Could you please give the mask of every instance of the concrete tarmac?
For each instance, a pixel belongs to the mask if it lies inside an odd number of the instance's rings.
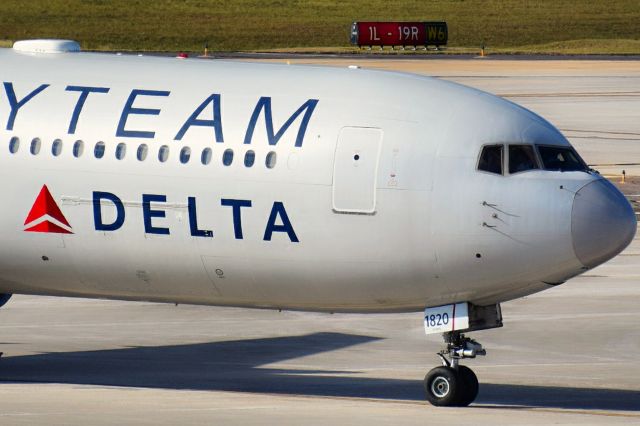
[[[439,336],[424,337],[421,313],[374,315],[319,314],[44,297],[15,296],[0,312],[0,425],[205,424],[409,424],[640,424],[640,241],[638,237],[624,253],[608,263],[551,290],[503,304],[504,328],[472,333],[487,349],[488,355],[465,363],[477,372],[481,384],[479,397],[470,408],[435,408],[423,401],[422,376],[439,362],[435,354],[441,347]],[[562,129],[590,163],[640,163],[640,66],[640,62],[532,61],[476,61],[411,61],[421,67],[410,71],[437,75],[502,95],[535,110]],[[394,60],[379,62],[381,67],[404,69],[410,65]],[[610,166],[611,174],[620,166]]]

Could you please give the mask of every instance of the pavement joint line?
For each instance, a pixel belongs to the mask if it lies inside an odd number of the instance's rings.
[[[559,367],[574,366],[598,366],[600,365],[611,366],[613,362],[620,362],[620,359],[612,359],[608,361],[593,361],[575,362],[553,363],[529,363],[515,364],[517,363],[509,364],[475,365],[473,366],[479,370],[483,369],[504,368],[511,368],[534,367],[546,367],[555,366]],[[523,375],[527,375],[524,372]]]
[[[502,405],[471,404],[471,408],[500,409],[513,409],[542,412],[565,414],[582,414],[598,416],[615,417],[619,417],[640,418],[640,414],[636,414],[624,412],[611,412],[599,410],[579,409],[546,408],[539,407]]]
[[[379,398],[365,398],[342,396],[312,395],[286,395],[287,398],[298,399],[318,399],[341,400],[360,402],[371,402],[398,405],[417,405],[432,409],[439,409],[429,405],[424,401],[400,400],[394,400]],[[549,408],[530,406],[522,406],[496,405],[495,407],[505,408],[514,407],[528,411],[535,411],[556,413],[565,414],[582,414],[608,416],[615,416],[636,418],[640,418],[640,414],[635,414],[623,412],[610,412],[601,410],[577,409]],[[479,403],[470,405],[469,408],[457,408],[463,410],[478,408],[482,408],[482,405]],[[275,393],[260,393],[260,395],[268,395],[276,397],[283,397],[283,394]],[[229,391],[233,393],[238,391]]]

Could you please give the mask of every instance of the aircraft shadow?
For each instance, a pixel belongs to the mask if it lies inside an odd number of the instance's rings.
[[[358,371],[329,370],[279,369],[259,366],[281,361],[340,349],[379,340],[377,337],[335,333],[316,333],[308,335],[152,347],[130,347],[108,350],[38,354],[25,356],[11,356],[0,359],[0,381],[7,382],[60,383],[129,387],[270,393],[294,395],[380,399],[403,401],[423,401],[422,380],[413,380],[361,377]],[[482,383],[476,403],[486,408],[509,405],[513,408],[543,407],[548,408],[640,411],[640,391],[512,385]]]
[[[549,408],[585,410],[640,411],[640,391],[588,388],[556,387],[481,383],[479,396],[474,403],[481,404],[486,408],[502,408],[506,405],[512,408]]]

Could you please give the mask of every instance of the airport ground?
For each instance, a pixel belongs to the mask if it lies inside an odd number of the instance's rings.
[[[470,408],[434,408],[423,401],[422,376],[439,362],[434,354],[442,346],[439,337],[424,337],[420,313],[376,315],[337,315],[57,298],[17,296],[0,310],[0,350],[5,353],[0,362],[0,425],[69,424],[291,424],[640,424],[640,239],[636,239],[624,253],[608,263],[551,290],[503,304],[504,328],[473,333],[486,347],[488,355],[468,362],[481,380],[480,396]],[[588,162],[618,182],[624,168],[628,182],[620,185],[631,198],[639,194],[640,150],[640,61],[494,61],[490,59],[406,61],[348,59],[288,59],[291,63],[310,62],[339,66],[354,64],[428,74],[470,85],[505,97],[538,112],[561,129]]]

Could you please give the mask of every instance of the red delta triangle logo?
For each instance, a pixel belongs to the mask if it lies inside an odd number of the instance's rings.
[[[68,234],[74,234],[71,230],[71,226],[65,217],[45,184],[43,186],[32,207],[24,223],[25,226],[29,226],[23,231],[28,232],[51,233]]]

